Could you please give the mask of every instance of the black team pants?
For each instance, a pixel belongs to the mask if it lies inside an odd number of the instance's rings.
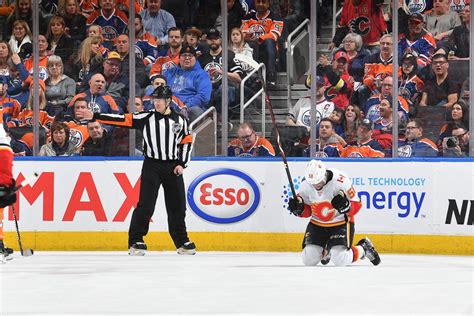
[[[176,161],[161,161],[149,158],[145,158],[142,168],[141,175],[141,184],[139,196],[139,201],[133,213],[129,230],[129,247],[137,242],[143,242],[143,236],[147,235],[150,223],[154,210],[160,187],[162,184],[165,197],[165,203],[168,219],[168,225],[169,233],[177,249],[185,243],[189,241],[187,234],[185,222],[186,202],[184,181],[182,176],[175,175],[173,171],[176,165]]]

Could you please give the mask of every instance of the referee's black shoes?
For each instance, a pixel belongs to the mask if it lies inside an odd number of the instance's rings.
[[[145,243],[141,242],[135,242],[129,249],[129,255],[134,256],[144,256],[146,253],[147,247]]]
[[[182,246],[177,249],[177,253],[183,255],[195,255],[196,253],[196,247],[194,243],[190,241],[187,242],[182,245],[184,246]]]

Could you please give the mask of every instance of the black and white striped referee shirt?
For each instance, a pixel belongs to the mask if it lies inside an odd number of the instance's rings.
[[[121,114],[114,114],[94,113],[94,119],[99,121],[100,123],[136,129],[142,131],[144,140],[144,156],[153,159],[165,161],[178,161],[179,164],[186,167],[190,159],[192,147],[192,138],[188,126],[188,122],[185,118],[173,111],[166,115],[153,111],[133,113]]]

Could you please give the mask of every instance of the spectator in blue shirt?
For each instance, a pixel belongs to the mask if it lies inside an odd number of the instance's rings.
[[[172,68],[165,73],[166,79],[173,92],[187,107],[188,109],[189,120],[192,121],[204,112],[207,108],[210,101],[212,90],[212,84],[208,75],[201,67],[196,58],[196,50],[190,46],[183,46],[180,52],[179,63],[179,67]]]
[[[168,43],[168,29],[172,27],[176,27],[176,23],[174,18],[172,14],[162,9],[161,8],[161,0],[147,0],[147,8],[141,11],[140,14],[142,17],[143,27],[144,31],[151,34],[155,37],[156,41],[158,47],[162,46]]]

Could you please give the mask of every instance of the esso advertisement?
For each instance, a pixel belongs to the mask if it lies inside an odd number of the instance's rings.
[[[253,214],[260,202],[260,191],[256,182],[247,174],[238,170],[226,168],[216,169],[204,173],[197,177],[190,185],[188,189],[188,202],[192,210],[200,217],[210,222],[221,224],[235,223],[243,220]]]

